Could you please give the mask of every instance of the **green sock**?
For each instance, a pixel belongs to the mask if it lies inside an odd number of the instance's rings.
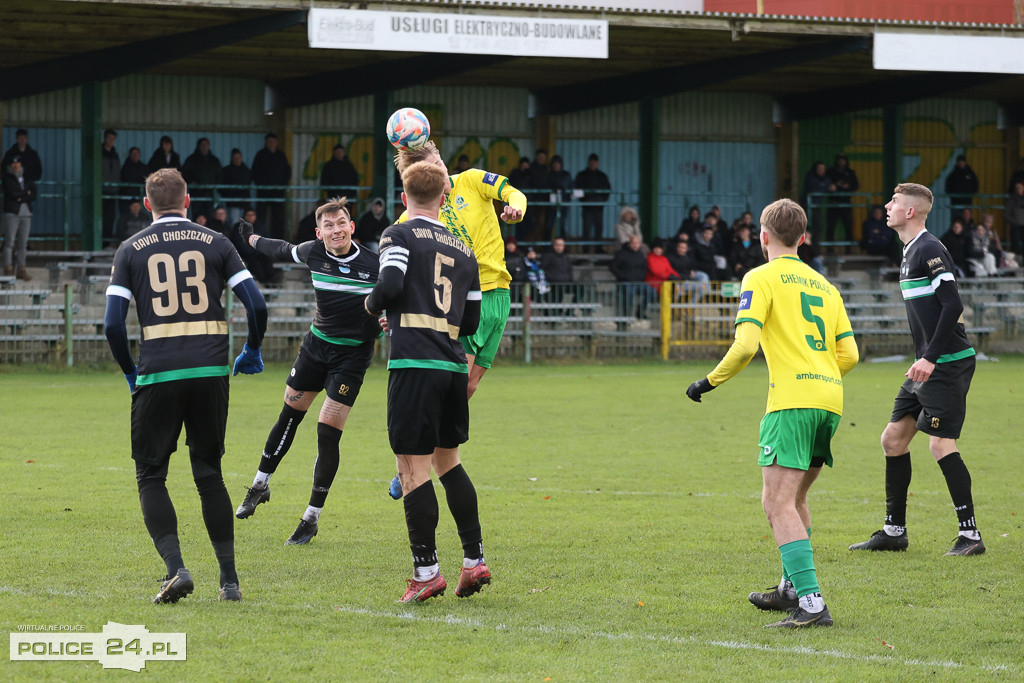
[[[789,576],[799,597],[810,594],[820,592],[813,562],[813,553],[809,539],[802,539],[782,545],[779,549],[784,569]]]
[[[793,583],[786,568],[783,564],[782,577],[786,582]],[[808,527],[807,530],[809,540],[811,533],[811,527]]]

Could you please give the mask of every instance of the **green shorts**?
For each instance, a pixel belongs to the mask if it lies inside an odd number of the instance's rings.
[[[510,290],[500,288],[482,292],[480,321],[476,334],[459,338],[467,354],[475,356],[475,364],[485,368],[490,368],[497,353],[510,312]]]
[[[822,409],[801,408],[776,411],[766,414],[760,423],[759,444],[761,451],[758,462],[762,466],[776,465],[805,471],[812,467],[821,467],[823,463],[832,468],[833,462],[830,443],[841,421],[840,415]]]

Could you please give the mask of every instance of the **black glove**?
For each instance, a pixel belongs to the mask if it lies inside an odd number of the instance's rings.
[[[694,382],[687,388],[686,393],[687,397],[696,402],[700,403],[702,394],[707,393],[715,388],[706,377]]]
[[[240,237],[245,244],[249,246],[249,239],[253,234],[253,225],[243,219],[239,218],[236,222],[234,226]]]

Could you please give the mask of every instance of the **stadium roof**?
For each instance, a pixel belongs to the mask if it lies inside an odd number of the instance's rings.
[[[904,26],[910,29],[960,34],[1024,37],[1024,29],[1015,25],[949,24],[630,9],[595,11],[568,9],[559,2],[536,2],[529,6],[489,0],[395,0],[359,3],[367,9],[448,11],[465,13],[587,18],[599,17],[609,21],[609,60],[402,53],[310,49],[305,21],[308,0],[127,0],[4,0],[0,5],[0,65],[0,101],[140,72],[144,73],[255,78],[275,86],[284,106],[297,106],[423,83],[452,86],[503,86],[529,88],[535,95],[539,113],[555,114],[693,90],[763,93],[779,101],[782,118],[803,118],[907,102],[928,97],[961,97],[998,101],[1011,112],[1024,112],[1024,75],[877,71],[872,67],[872,37],[876,26]],[[351,3],[318,2],[316,7],[348,7]]]

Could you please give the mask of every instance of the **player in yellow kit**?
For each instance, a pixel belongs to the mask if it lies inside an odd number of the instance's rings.
[[[830,442],[838,426],[843,408],[843,376],[858,363],[858,351],[845,307],[837,289],[797,257],[797,247],[802,242],[807,220],[803,208],[784,198],[767,206],[761,214],[761,244],[768,263],[748,272],[742,282],[734,342],[721,362],[708,376],[691,384],[686,394],[697,403],[704,394],[741,372],[761,346],[769,369],[769,388],[766,413],[761,422],[759,441],[763,480],[762,503],[782,558],[783,578],[777,588],[748,595],[751,603],[763,610],[792,611],[788,617],[767,626],[791,628],[832,625],[833,621],[819,590],[809,538],[811,524],[806,495],[824,465],[833,466]]]
[[[478,262],[482,295],[481,321],[477,334],[461,338],[469,363],[468,396],[472,397],[482,377],[491,366],[501,340],[510,309],[509,285],[511,278],[504,261],[504,242],[492,202],[498,200],[506,203],[500,219],[507,223],[518,223],[524,218],[527,202],[525,195],[510,185],[504,176],[476,169],[470,169],[450,177],[450,187],[439,218],[450,231],[472,249]],[[429,142],[417,150],[400,150],[394,160],[400,173],[412,163],[425,160],[445,167],[434,142]],[[397,222],[405,220],[404,212]]]
[[[446,227],[473,251],[478,263],[482,297],[479,327],[473,335],[460,337],[468,362],[468,379],[467,394],[471,399],[482,377],[491,366],[498,350],[510,310],[510,275],[504,262],[504,242],[492,201],[498,200],[506,203],[500,220],[512,224],[520,222],[525,214],[527,203],[525,195],[509,184],[505,176],[476,169],[469,169],[450,177],[450,185],[438,218]],[[435,144],[430,140],[420,149],[399,150],[395,157],[395,163],[400,173],[413,163],[427,161],[447,169]],[[403,495],[397,474],[389,486],[389,494],[397,500]],[[407,217],[404,211],[396,222],[403,222]]]

